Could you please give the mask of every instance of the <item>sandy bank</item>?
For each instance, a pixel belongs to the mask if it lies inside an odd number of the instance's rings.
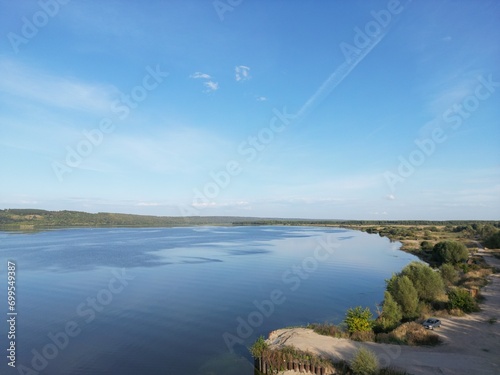
[[[459,318],[441,319],[443,324],[440,329],[434,331],[441,336],[444,343],[436,347],[415,347],[370,343],[360,343],[345,339],[338,339],[317,334],[311,330],[303,328],[283,329],[272,332],[269,337],[268,341],[271,347],[290,345],[302,350],[307,350],[317,354],[337,360],[341,359],[350,360],[359,346],[364,345],[376,353],[382,366],[392,366],[404,369],[415,375],[432,374],[460,375],[479,374],[486,375],[500,374],[500,274],[493,274],[490,278],[491,283],[482,290],[485,300],[481,307],[481,312]],[[487,251],[481,251],[488,263],[500,268],[500,260],[489,255]],[[495,316],[499,320],[493,324],[488,321]],[[286,375],[295,373],[286,371]]]

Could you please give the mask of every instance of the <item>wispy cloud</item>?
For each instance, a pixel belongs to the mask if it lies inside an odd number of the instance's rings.
[[[31,101],[35,103],[58,108],[84,111],[86,112],[103,113],[108,112],[112,103],[114,97],[119,93],[115,86],[99,83],[90,83],[66,77],[54,75],[45,71],[38,70],[22,64],[5,59],[0,59],[0,70],[3,74],[0,83],[0,92],[6,93],[9,97],[13,96],[25,101]]]
[[[219,89],[219,84],[216,82],[209,80],[211,81],[204,82],[204,85],[206,88],[205,92],[209,92],[208,93],[216,91]]]
[[[267,97],[263,96],[257,96],[256,99],[258,101],[266,101],[268,100]]]
[[[193,201],[192,206],[196,208],[222,208],[220,207],[229,208],[250,208],[250,203],[246,201],[240,200],[238,201],[216,202],[194,202]]]
[[[163,174],[175,173],[179,176],[194,175],[216,167],[225,161],[228,156],[226,151],[230,143],[225,139],[204,130],[186,126],[177,126],[155,132],[152,136],[138,135],[126,135],[118,133],[111,139],[106,149],[102,150],[102,158],[114,165],[121,166],[129,170],[146,171]],[[197,145],[196,149],[191,148],[192,143]],[[206,158],[205,155],[211,155],[211,158]]]
[[[191,73],[190,78],[197,79],[211,79],[212,77],[208,74],[200,72],[196,72],[192,74]]]
[[[192,74],[191,73],[190,78],[195,79],[202,79],[206,81],[202,84],[207,88],[203,91],[206,93],[216,92],[219,88],[219,86],[218,82],[214,81],[211,75],[204,73],[200,72],[196,72]]]
[[[235,67],[235,78],[237,82],[245,81],[249,79],[250,79],[250,68],[246,66],[242,65]]]
[[[157,202],[139,202],[135,204],[135,206],[144,207],[156,207],[161,206],[161,204]]]

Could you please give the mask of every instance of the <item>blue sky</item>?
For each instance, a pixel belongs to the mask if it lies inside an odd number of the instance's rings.
[[[0,5],[0,176],[0,208],[32,208],[168,215],[222,215],[348,219],[500,219],[500,23],[500,3],[496,1],[247,1],[85,1],[47,0],[20,2],[1,0]]]

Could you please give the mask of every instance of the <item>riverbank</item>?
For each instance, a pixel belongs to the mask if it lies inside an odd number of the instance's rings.
[[[280,347],[284,345],[290,345],[304,351],[308,351],[334,361],[350,361],[359,347],[363,346],[368,348],[376,354],[383,367],[395,367],[416,375],[425,374],[456,374],[460,375],[477,374],[491,375],[500,373],[500,360],[498,356],[500,349],[500,317],[500,275],[496,273],[489,276],[489,283],[481,292],[484,297],[484,301],[481,305],[481,311],[461,317],[442,318],[442,327],[434,331],[442,338],[443,344],[436,347],[416,347],[382,344],[367,342],[363,343],[345,339],[339,339],[318,334],[309,329],[303,328],[280,329],[271,333],[267,341],[271,349]],[[478,252],[490,266],[500,268],[500,260],[494,256],[491,251],[482,249]],[[284,375],[293,375],[295,372],[285,372]]]

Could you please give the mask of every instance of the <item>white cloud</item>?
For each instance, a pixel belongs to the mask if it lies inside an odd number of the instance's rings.
[[[267,101],[267,97],[263,96],[259,96],[255,98],[257,99],[255,100],[260,101]]]
[[[190,78],[197,79],[211,79],[212,77],[208,74],[200,72],[196,72],[192,74],[191,73]]]
[[[190,78],[195,79],[202,79],[207,80],[202,84],[204,85],[206,89],[204,92],[209,93],[219,90],[219,86],[218,82],[213,81],[211,76],[208,74],[200,72],[196,72],[192,74],[191,73]]]
[[[250,79],[250,68],[246,66],[241,65],[235,67],[235,77],[236,81],[240,82],[241,81],[245,81],[249,79]]]
[[[390,194],[386,196],[386,199],[390,200],[394,200],[397,198],[392,194]]]
[[[223,202],[219,203],[211,201],[212,202],[197,202],[193,201],[192,206],[196,208],[245,208],[243,209],[251,207],[249,202],[240,200],[241,201],[235,201]]]
[[[204,82],[204,84],[207,89],[206,88],[205,92],[213,92],[217,90],[218,90],[219,86],[220,85],[216,82],[212,81],[207,81],[209,82]]]
[[[160,206],[160,203],[154,202],[139,202],[135,204],[136,206],[145,207],[155,207]]]

